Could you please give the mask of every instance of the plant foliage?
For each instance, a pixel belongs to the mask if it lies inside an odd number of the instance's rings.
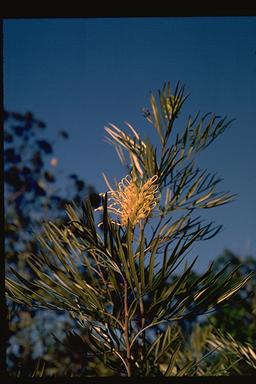
[[[27,256],[27,262],[33,273],[33,280],[29,280],[12,268],[13,278],[7,278],[7,293],[14,301],[28,306],[46,308],[57,311],[67,311],[87,332],[84,340],[75,334],[69,335],[69,344],[75,343],[85,355],[93,356],[113,373],[123,376],[184,376],[209,374],[204,364],[204,358],[186,351],[186,342],[179,326],[179,321],[192,319],[199,315],[210,313],[226,303],[252,278],[253,272],[239,279],[236,274],[237,268],[228,272],[226,264],[216,274],[213,263],[207,271],[195,279],[191,279],[196,259],[189,263],[182,263],[194,243],[212,237],[220,230],[220,226],[214,227],[212,223],[203,224],[200,216],[195,216],[195,212],[223,205],[233,200],[234,195],[216,190],[221,179],[198,167],[195,160],[198,152],[205,149],[232,123],[228,119],[211,114],[190,116],[182,131],[175,130],[175,124],[187,99],[184,86],[178,83],[172,91],[169,82],[155,95],[150,96],[150,109],[144,110],[146,121],[156,130],[159,140],[156,145],[147,137],[143,137],[128,123],[129,134],[111,123],[106,129],[110,141],[114,145],[120,159],[128,170],[129,183],[126,177],[113,188],[105,177],[110,192],[102,193],[101,215],[94,211],[90,201],[83,202],[81,210],[74,203],[66,206],[68,221],[62,224],[48,221],[38,239],[40,246],[38,253]],[[226,348],[226,344],[216,340],[210,345]],[[158,185],[153,192],[146,187],[154,182]],[[202,340],[206,340],[210,331],[202,335]],[[178,268],[184,268],[180,275],[176,274]],[[194,334],[194,342],[200,337]],[[118,206],[115,211],[113,203]],[[151,204],[146,206],[148,200]]]

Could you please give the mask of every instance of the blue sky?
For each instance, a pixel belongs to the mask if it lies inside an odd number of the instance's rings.
[[[162,18],[24,19],[9,19],[4,21],[4,105],[6,109],[21,112],[32,111],[36,117],[46,122],[48,127],[47,136],[54,141],[60,128],[70,133],[70,140],[56,142],[56,154],[59,160],[58,169],[60,173],[66,174],[75,172],[99,191],[105,190],[105,184],[101,175],[104,171],[110,179],[124,177],[124,171],[113,148],[103,141],[105,134],[103,127],[111,122],[124,129],[124,121],[128,121],[143,135],[151,135],[142,115],[142,108],[148,106],[150,91],[156,91],[168,80],[174,85],[179,80],[184,83],[190,96],[183,112],[184,117],[199,110],[203,113],[210,111],[236,119],[231,128],[200,156],[198,164],[225,178],[219,188],[238,194],[237,201],[228,205],[211,210],[205,216],[224,226],[224,230],[211,240],[203,243],[191,252],[199,255],[198,268],[203,269],[226,248],[244,256],[248,254],[256,255],[256,227],[255,223],[256,187],[255,145],[256,141],[256,107],[255,103],[256,79],[256,17],[168,17]]]

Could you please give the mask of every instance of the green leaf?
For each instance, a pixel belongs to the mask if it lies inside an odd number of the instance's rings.
[[[186,199],[192,198],[190,197],[193,196],[200,183],[203,178],[206,171],[203,171],[202,173],[195,182],[190,188],[186,196]]]
[[[177,360],[178,354],[180,350],[181,346],[181,344],[178,344],[178,345],[172,354],[170,361],[166,370],[164,373],[164,376],[168,376],[172,375],[173,369],[176,364],[177,364]]]
[[[147,351],[145,355],[145,360],[147,360],[152,352],[160,347],[159,346],[161,340],[163,336],[163,333],[159,333],[159,335],[157,335],[155,339],[150,346]],[[156,355],[155,357],[155,362],[156,360]]]
[[[156,101],[154,95],[152,94],[150,98],[150,102],[154,119],[154,127],[155,127],[160,138],[162,144],[164,141],[164,136],[162,130],[161,117],[160,117]]]
[[[156,253],[158,246],[159,243],[161,238],[160,239],[160,235],[159,237],[158,235],[156,239],[154,239],[152,248],[150,256],[149,268],[148,275],[148,280],[149,288],[152,289],[153,276],[154,272],[155,260]]]
[[[121,242],[121,240],[118,233],[116,232],[114,233],[113,233],[117,247],[117,254],[121,261],[124,269],[125,276],[133,292],[133,285],[128,265],[126,260],[126,256],[124,252],[123,246]]]
[[[244,278],[238,283],[232,287],[232,288],[225,292],[222,296],[217,299],[217,304],[221,303],[221,302],[225,301],[237,293],[252,277],[256,276],[256,273],[250,273],[249,275]]]
[[[140,232],[140,244],[139,257],[139,261],[140,279],[143,293],[145,289],[145,244],[144,231],[144,227],[143,227]]]
[[[140,289],[138,277],[138,272],[137,272],[134,260],[134,258],[132,246],[132,236],[133,236],[132,232],[132,228],[129,220],[128,219],[127,234],[127,249],[129,264],[131,271],[131,275],[135,284],[138,294],[140,291]]]

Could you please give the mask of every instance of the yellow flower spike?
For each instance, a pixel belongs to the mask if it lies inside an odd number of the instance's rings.
[[[156,175],[150,178],[147,182],[140,186],[138,184],[135,179],[130,177],[130,175],[128,175],[120,181],[118,185],[117,190],[111,190],[108,192],[109,196],[109,203],[108,210],[118,216],[122,225],[125,226],[128,224],[128,220],[129,218],[132,228],[141,221],[149,217],[158,200],[157,196],[158,192],[158,187],[156,183],[158,176]]]

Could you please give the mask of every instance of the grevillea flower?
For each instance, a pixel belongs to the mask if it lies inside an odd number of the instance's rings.
[[[119,217],[122,226],[128,225],[128,218],[133,228],[137,224],[142,220],[144,220],[151,215],[151,213],[158,201],[158,187],[156,183],[158,177],[156,174],[152,177],[145,183],[141,185],[133,178],[129,175],[128,175],[120,181],[116,190],[111,189],[108,193],[109,199],[108,211],[114,213]]]

